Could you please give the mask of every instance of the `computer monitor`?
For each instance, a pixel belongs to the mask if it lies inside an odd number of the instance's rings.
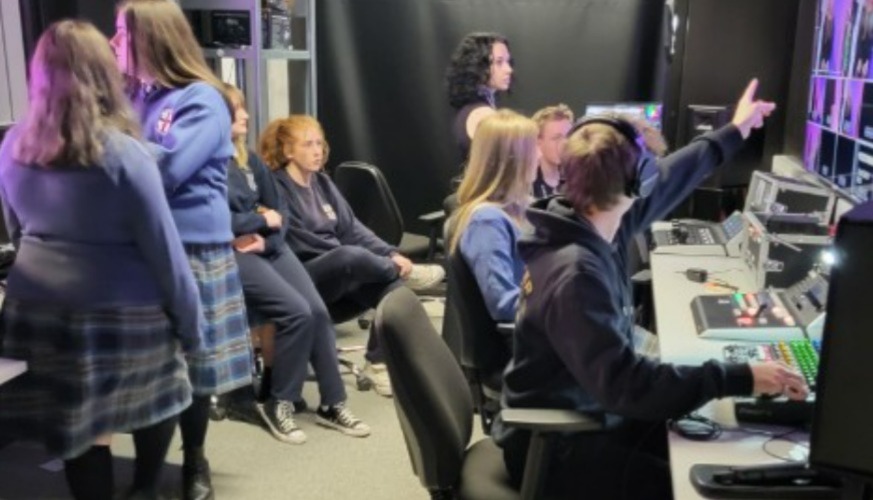
[[[592,116],[608,114],[615,114],[628,115],[646,120],[650,124],[660,131],[662,127],[662,104],[653,102],[643,103],[626,103],[594,103],[588,104],[585,108],[584,116]]]
[[[812,67],[807,105],[806,135],[803,159],[806,170],[819,177],[820,181],[839,192],[846,198],[861,201],[873,200],[873,65],[871,59],[873,55],[873,2],[854,0],[819,0],[813,40],[814,63]]]
[[[834,245],[836,260],[831,270],[830,285],[819,370],[814,418],[810,444],[810,464],[817,469],[842,475],[855,484],[858,493],[851,498],[864,498],[864,489],[869,496],[873,477],[873,392],[869,385],[873,378],[873,311],[870,306],[868,290],[873,280],[873,259],[870,255],[873,248],[873,203],[866,203],[845,214],[839,225]]]

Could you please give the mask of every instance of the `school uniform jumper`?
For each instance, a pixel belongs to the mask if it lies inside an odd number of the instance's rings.
[[[494,321],[511,323],[515,321],[519,295],[519,289],[524,271],[524,263],[518,251],[517,242],[521,235],[519,228],[504,210],[494,204],[484,204],[476,208],[461,236],[457,249],[472,272],[489,313]],[[507,348],[506,352],[511,352],[512,346],[511,334],[502,339]]]
[[[335,333],[330,315],[311,278],[297,256],[288,248],[285,239],[288,212],[280,198],[274,179],[265,165],[254,153],[250,153],[246,170],[241,167],[232,159],[228,174],[228,196],[234,235],[259,234],[265,238],[265,251],[259,254],[234,252],[237,262],[247,305],[249,311],[276,323],[274,364],[272,374],[272,397],[284,401],[298,401],[302,399],[301,391],[311,362],[316,377],[323,406],[331,406],[345,401],[347,397],[338,366]],[[262,208],[275,210],[283,216],[283,226],[279,229],[269,228],[264,217],[257,211]]]
[[[375,308],[384,296],[392,290],[402,285],[397,268],[390,256],[398,250],[379,238],[356,218],[350,206],[327,175],[320,173],[313,174],[310,187],[298,185],[284,169],[274,172],[281,193],[288,206],[288,229],[286,240],[289,246],[303,262],[322,298],[330,306],[342,300],[350,300],[360,305],[362,309]],[[370,334],[365,357],[373,363],[383,363],[384,358],[375,335]]]
[[[519,248],[528,270],[520,302],[513,357],[505,373],[502,403],[507,408],[543,407],[573,410],[600,418],[611,430],[604,433],[562,437],[553,456],[552,486],[566,493],[581,487],[594,498],[617,498],[624,490],[629,498],[657,498],[669,495],[670,485],[663,420],[684,415],[714,398],[751,394],[753,381],[748,365],[729,365],[713,360],[698,366],[678,366],[655,361],[635,353],[633,341],[633,307],[631,285],[626,269],[628,248],[633,236],[667,214],[680,202],[718,165],[730,158],[743,145],[741,136],[733,124],[700,137],[662,161],[662,180],[650,197],[636,201],[624,217],[613,242],[606,242],[586,219],[577,216],[568,201],[561,197],[537,201],[527,212],[535,233],[522,238]],[[514,480],[521,480],[530,433],[506,427],[498,417],[491,433],[503,449],[506,466]],[[657,436],[659,443],[646,443]]]
[[[199,81],[182,88],[144,87],[135,95],[134,105],[140,113],[144,136],[157,160],[170,208],[200,290],[202,305],[206,319],[202,333],[203,347],[200,352],[188,356],[191,381],[195,394],[203,396],[223,393],[251,383],[252,361],[247,322],[241,286],[231,244],[233,237],[227,197],[227,165],[234,151],[230,136],[231,126],[229,109],[220,93],[208,84]]]
[[[191,388],[181,347],[193,354],[201,347],[200,324],[202,317],[197,287],[170,213],[155,163],[143,144],[119,132],[107,133],[101,165],[43,167],[18,163],[11,155],[21,130],[13,128],[0,149],[0,190],[5,220],[18,254],[9,274],[0,327],[0,356],[26,360],[29,371],[0,387],[0,426],[20,437],[42,439],[50,452],[68,460],[83,454],[99,436],[144,428],[179,414],[191,403]]]

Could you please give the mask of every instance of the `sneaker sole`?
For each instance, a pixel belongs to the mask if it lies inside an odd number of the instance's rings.
[[[319,425],[336,430],[346,435],[361,438],[369,436],[371,433],[371,429],[361,430],[350,429],[334,423],[316,414],[316,423]]]
[[[264,409],[264,405],[259,403],[256,406],[258,412],[261,416],[267,428],[273,436],[273,437],[282,442],[290,444],[302,444],[306,442],[307,436],[302,431],[298,431],[303,437],[295,438],[283,433],[276,429],[266,414]]]

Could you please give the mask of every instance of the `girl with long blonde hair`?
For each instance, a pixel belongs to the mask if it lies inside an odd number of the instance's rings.
[[[171,0],[124,0],[118,6],[112,46],[119,66],[129,79],[131,96],[140,115],[144,136],[157,158],[169,204],[201,292],[202,305],[206,320],[203,325],[203,344],[201,352],[188,355],[190,377],[195,395],[193,403],[180,417],[184,457],[182,471],[184,499],[208,499],[213,497],[209,466],[204,453],[210,398],[251,383],[252,359],[243,296],[232,246],[231,216],[227,198],[227,164],[235,153],[231,137],[231,111],[220,82],[209,69],[188,22],[179,6]]]
[[[460,252],[475,277],[489,312],[496,322],[514,322],[524,265],[515,246],[525,224],[524,211],[530,199],[529,195],[539,155],[537,145],[538,127],[534,121],[508,109],[501,109],[481,122],[473,138],[469,163],[458,191],[459,207],[448,223],[450,253]],[[506,338],[507,342],[511,350],[511,339]]]
[[[8,133],[0,151],[0,191],[7,228],[18,251],[8,279],[0,329],[0,356],[26,360],[29,370],[0,390],[0,425],[18,437],[43,439],[51,453],[65,460],[64,474],[75,499],[110,500],[114,494],[109,435],[132,430],[137,455],[131,494],[139,498],[156,498],[162,465],[175,428],[177,417],[191,402],[191,390],[180,345],[189,354],[199,350],[201,314],[197,287],[163,191],[156,163],[136,137],[139,129],[123,91],[123,82],[106,39],[93,25],[80,21],[61,21],[49,27],[39,40],[30,68],[30,108],[23,122]]]

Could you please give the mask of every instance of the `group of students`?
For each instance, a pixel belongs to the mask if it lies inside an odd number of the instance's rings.
[[[354,437],[368,436],[371,430],[346,407],[347,396],[339,371],[330,305],[343,298],[370,309],[395,287],[428,288],[443,279],[441,267],[416,265],[362,225],[328,177],[321,173],[329,152],[320,124],[312,117],[297,115],[272,122],[260,139],[260,157],[246,148],[247,116],[242,92],[218,80],[207,65],[184,14],[173,0],[124,0],[118,3],[114,37],[108,41],[90,22],[66,20],[51,25],[39,39],[30,66],[30,107],[24,119],[7,133],[0,150],[0,197],[6,224],[17,253],[8,277],[0,324],[0,356],[27,361],[29,371],[0,388],[0,427],[14,435],[43,441],[50,452],[64,459],[66,481],[74,498],[96,500],[115,498],[110,443],[113,433],[132,432],[136,453],[134,478],[126,498],[156,499],[160,473],[177,423],[181,430],[183,450],[182,497],[189,500],[215,497],[204,451],[211,397],[251,385],[254,365],[248,325],[253,316],[275,324],[269,367],[263,371],[262,400],[257,407],[271,433],[282,442],[303,443],[307,437],[294,418],[305,406],[300,392],[311,364],[322,400],[314,410],[316,423]],[[381,395],[392,396],[379,341],[370,335],[364,371]]]
[[[782,363],[728,364],[712,360],[700,366],[681,366],[663,363],[643,352],[636,336],[633,298],[627,262],[631,239],[668,214],[715,168],[737,153],[753,129],[761,127],[776,105],[756,99],[757,81],[751,81],[736,106],[732,122],[669,154],[659,131],[634,117],[611,115],[583,117],[574,123],[568,109],[554,107],[535,116],[535,121],[510,110],[497,108],[495,95],[511,88],[512,62],[507,39],[496,33],[472,33],[456,48],[447,75],[450,103],[458,110],[453,131],[466,164],[458,195],[458,207],[448,222],[449,252],[458,252],[471,270],[493,320],[515,322],[515,332],[503,339],[512,354],[504,373],[501,406],[505,408],[549,408],[575,410],[600,419],[607,429],[604,433],[561,436],[549,461],[548,493],[560,498],[672,498],[665,420],[687,414],[714,398],[754,394],[783,394],[793,399],[805,399],[808,390],[802,377]],[[513,482],[521,483],[531,432],[506,426],[498,414],[491,430]],[[544,115],[569,118],[544,121]]]

